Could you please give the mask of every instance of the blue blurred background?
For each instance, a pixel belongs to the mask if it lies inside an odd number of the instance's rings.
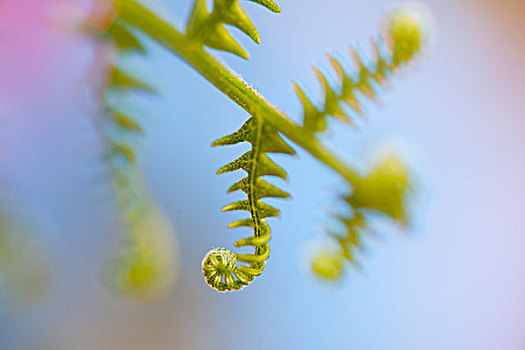
[[[241,153],[243,147],[210,149],[210,142],[238,128],[248,115],[175,57],[149,42],[147,58],[136,58],[127,63],[155,84],[162,95],[151,99],[139,96],[133,101],[143,113],[147,136],[141,143],[141,160],[154,194],[172,222],[177,233],[180,272],[172,290],[159,299],[144,303],[120,299],[108,293],[98,281],[104,257],[120,239],[114,231],[110,189],[99,164],[100,150],[92,123],[93,107],[89,97],[89,74],[94,57],[90,42],[60,31],[51,18],[55,7],[66,0],[19,0],[0,2],[0,184],[5,196],[22,215],[48,258],[51,273],[48,292],[38,304],[20,309],[5,292],[0,292],[0,350],[158,349],[525,349],[525,231],[523,223],[525,204],[525,167],[522,160],[525,143],[525,3],[520,0],[425,0],[435,20],[436,31],[432,47],[416,66],[404,72],[380,98],[379,105],[366,105],[368,119],[358,130],[334,122],[326,142],[356,166],[365,166],[376,148],[395,143],[417,170],[421,190],[414,229],[407,235],[386,222],[377,222],[380,238],[369,240],[362,271],[352,273],[334,287],[321,284],[310,275],[307,264],[310,241],[322,238],[326,217],[342,184],[337,177],[301,150],[297,159],[279,157],[278,162],[288,170],[292,200],[277,203],[283,217],[272,220],[271,258],[263,275],[242,292],[222,295],[205,286],[200,269],[201,258],[211,247],[231,246],[240,233],[225,228],[233,216],[219,212],[221,207],[238,197],[225,193],[235,176],[216,176],[214,171]],[[274,15],[253,4],[244,6],[261,32],[262,44],[257,47],[238,34],[252,58],[248,62],[222,54],[224,60],[275,104],[296,117],[301,109],[290,82],[293,78],[310,87],[317,86],[311,64],[328,65],[324,52],[337,52],[348,58],[350,44],[360,45],[368,53],[368,38],[378,32],[381,20],[394,1],[281,0],[282,14]],[[156,5],[181,28],[191,8],[191,0],[158,0]]]

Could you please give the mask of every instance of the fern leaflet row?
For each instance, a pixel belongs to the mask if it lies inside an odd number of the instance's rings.
[[[224,25],[229,25],[237,28],[246,34],[256,43],[260,44],[260,35],[248,16],[243,9],[239,0],[215,0],[213,4],[213,9],[210,14],[206,8],[206,0],[195,0],[193,8],[187,26],[187,34],[195,40],[211,48],[229,52],[248,60],[249,56],[239,43],[233,38]],[[263,6],[274,12],[280,12],[280,8],[271,0],[249,0]]]
[[[302,105],[303,113],[303,125],[305,129],[314,132],[321,132],[326,130],[326,116],[330,115],[346,122],[351,122],[351,116],[348,109],[342,108],[345,103],[355,114],[362,115],[362,95],[374,101],[380,87],[386,83],[387,79],[399,69],[414,59],[420,51],[423,39],[420,32],[419,23],[406,23],[411,18],[392,18],[388,24],[388,33],[384,38],[372,39],[371,44],[373,51],[373,57],[370,61],[363,58],[355,48],[351,48],[351,54],[357,71],[349,74],[334,56],[328,55],[329,60],[337,75],[339,83],[337,87],[331,86],[328,77],[318,69],[313,68],[321,84],[324,94],[323,108],[317,108],[319,104],[312,101],[298,84],[294,82],[294,87]]]

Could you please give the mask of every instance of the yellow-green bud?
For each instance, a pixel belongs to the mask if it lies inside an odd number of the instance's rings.
[[[428,35],[426,28],[425,17],[422,11],[413,6],[405,6],[393,10],[386,18],[385,24],[386,40],[392,52],[394,66],[410,61],[423,47],[427,43]]]
[[[324,249],[317,254],[312,261],[311,268],[315,275],[320,278],[327,281],[338,281],[344,272],[344,261],[342,256],[337,252],[328,249]]]
[[[385,157],[373,167],[369,174],[353,184],[353,192],[348,198],[348,202],[355,208],[376,210],[382,212],[403,225],[408,224],[408,200],[412,192],[411,176],[408,169],[400,159],[392,155]]]

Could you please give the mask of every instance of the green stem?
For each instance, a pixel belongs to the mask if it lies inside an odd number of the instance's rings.
[[[114,0],[120,9],[119,18],[142,31],[170,51],[178,56],[197,71],[211,83],[251,115],[262,118],[275,127],[284,135],[296,144],[308,152],[318,160],[335,171],[352,184],[359,176],[359,175],[331,152],[317,139],[313,133],[307,133],[305,129],[295,123],[285,114],[266,100],[237,75],[204,50],[203,44],[187,37],[147,8],[135,0]]]

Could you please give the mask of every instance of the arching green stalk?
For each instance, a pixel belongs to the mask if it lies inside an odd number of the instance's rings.
[[[206,79],[251,115],[258,115],[272,125],[284,135],[324,164],[331,168],[343,177],[350,180],[356,178],[357,174],[341,160],[319,142],[315,135],[304,132],[303,128],[295,123],[280,110],[269,102],[236,74],[203,49],[201,44],[184,35],[137,1],[131,0],[122,1],[116,0],[120,7],[119,18],[139,29],[178,56],[200,73]]]

